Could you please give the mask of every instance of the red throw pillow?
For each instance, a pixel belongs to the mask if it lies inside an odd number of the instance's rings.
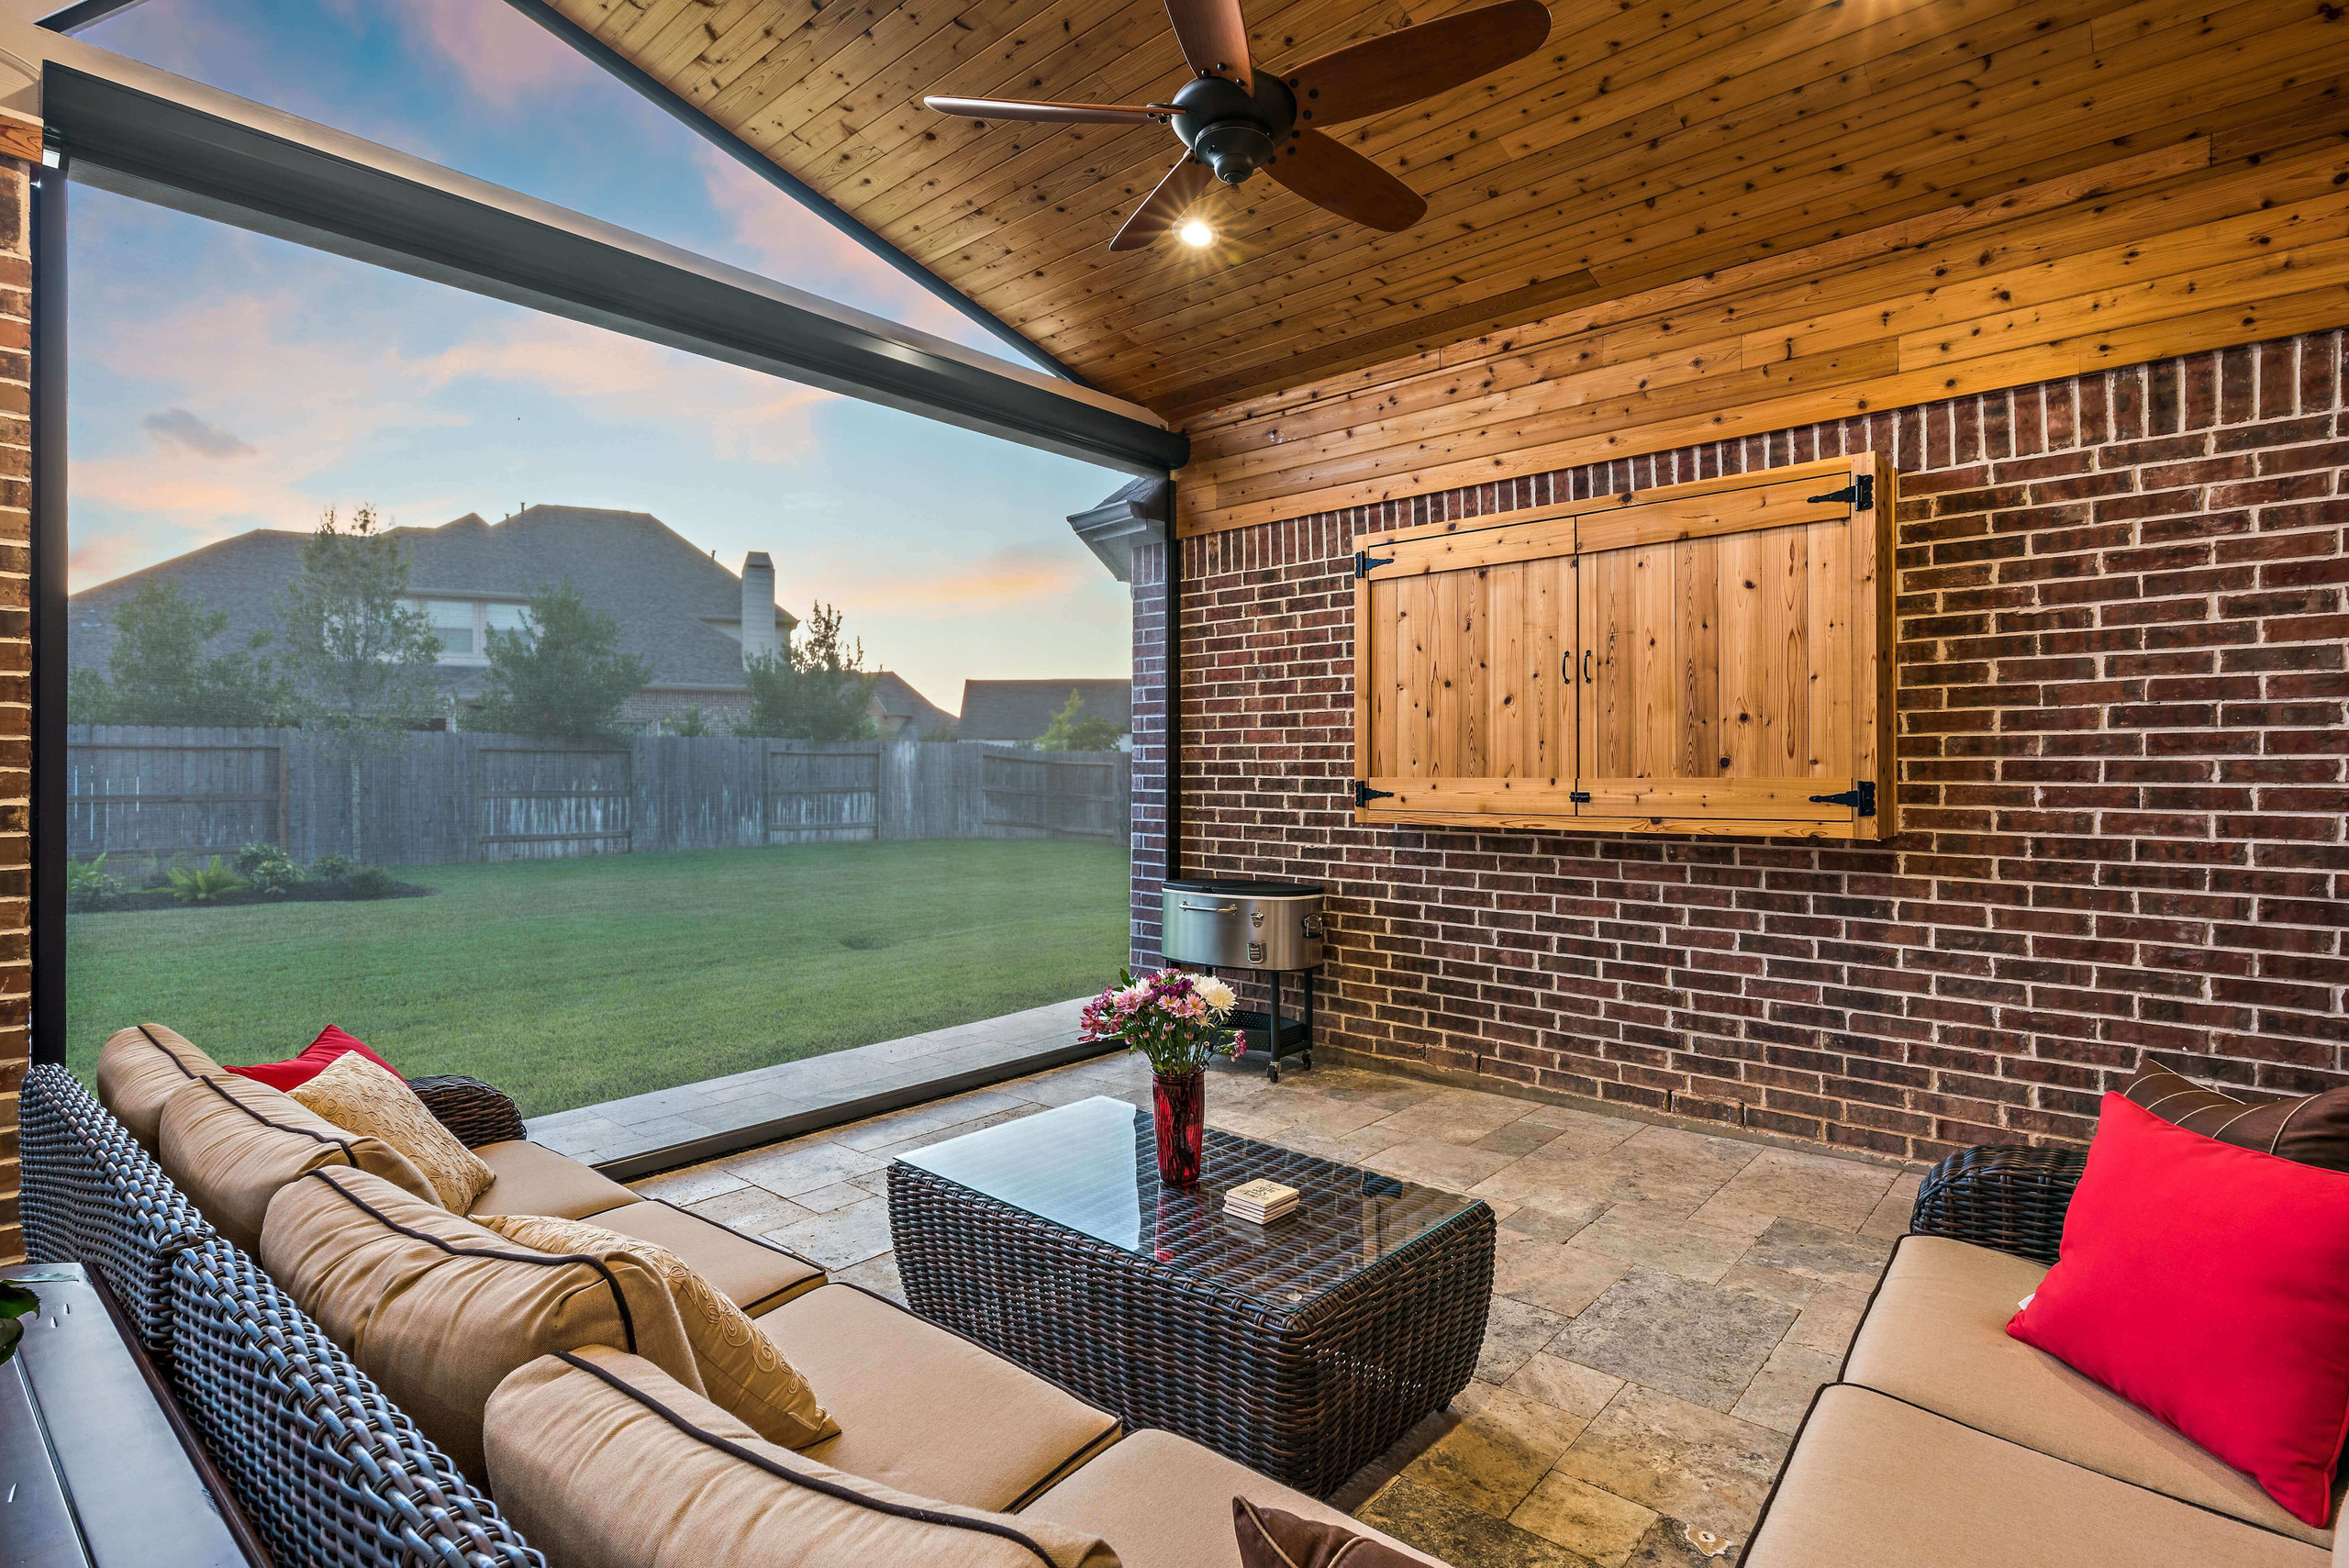
[[[277,1062],[228,1067],[228,1071],[286,1093],[311,1081],[338,1057],[354,1051],[396,1076],[396,1070],[362,1041],[331,1024],[295,1058]]]
[[[2176,1126],[2113,1093],[2106,1094],[2084,1172],[2066,1214],[2058,1262],[2007,1327],[2009,1335],[2057,1357],[2249,1475],[2294,1517],[2320,1529],[2329,1523],[2332,1478],[2349,1425],[2349,1175],[2229,1145]]]

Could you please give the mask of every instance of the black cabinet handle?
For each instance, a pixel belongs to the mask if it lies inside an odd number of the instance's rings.
[[[1590,671],[1590,663],[1591,651],[1586,649],[1583,652],[1583,682],[1588,684],[1591,679]]]

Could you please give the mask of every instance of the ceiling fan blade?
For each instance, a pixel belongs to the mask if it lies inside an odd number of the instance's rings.
[[[1144,248],[1163,234],[1215,182],[1211,170],[1187,154],[1175,164],[1126,221],[1109,243],[1110,250],[1125,250]]]
[[[1505,0],[1346,46],[1288,71],[1284,77],[1297,97],[1300,116],[1316,126],[1364,118],[1413,103],[1465,83],[1535,51],[1547,39],[1552,17],[1542,0]]]
[[[1309,201],[1354,222],[1388,233],[1412,228],[1425,214],[1426,203],[1418,194],[1375,163],[1318,130],[1306,128],[1292,134],[1263,171],[1274,180]]]
[[[1063,123],[1145,124],[1164,122],[1167,115],[1142,106],[989,99],[928,95],[921,100],[926,107],[944,114],[986,120],[1016,120]]]
[[[1239,0],[1164,0],[1170,21],[1186,61],[1196,73],[1221,75],[1252,92],[1252,74],[1245,22]]]

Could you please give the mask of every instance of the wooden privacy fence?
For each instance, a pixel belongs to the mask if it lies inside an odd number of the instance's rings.
[[[525,737],[461,732],[406,734],[355,753],[335,734],[288,729],[70,726],[67,747],[69,855],[169,858],[232,853],[246,841],[274,841],[300,861],[352,852],[351,767],[359,769],[363,859],[404,865],[860,840],[1070,837],[1115,841],[1127,837],[1131,761],[1124,752],[1039,753],[975,742],[885,741],[837,744],[731,738],[646,737],[616,745],[570,745]]]
[[[771,751],[767,755],[766,824],[765,842],[775,843],[870,840],[879,838],[880,757],[877,750],[847,753]]]
[[[981,760],[986,826],[1048,835],[1110,842],[1127,838],[1129,831],[1127,810],[1131,770],[1120,754],[1111,752],[1112,762],[1095,753],[990,752]]]
[[[483,746],[476,753],[477,858],[487,861],[629,851],[632,847],[631,751],[555,750]]]
[[[77,858],[107,851],[117,859],[232,854],[244,843],[257,840],[281,841],[288,831],[289,806],[284,747],[266,743],[88,742],[68,747],[68,853]]]

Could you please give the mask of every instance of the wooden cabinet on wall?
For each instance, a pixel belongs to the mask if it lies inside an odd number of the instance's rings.
[[[1466,827],[1876,839],[1895,831],[1891,610],[1893,472],[1865,454],[1373,536],[1359,542],[1355,584],[1356,821]]]

